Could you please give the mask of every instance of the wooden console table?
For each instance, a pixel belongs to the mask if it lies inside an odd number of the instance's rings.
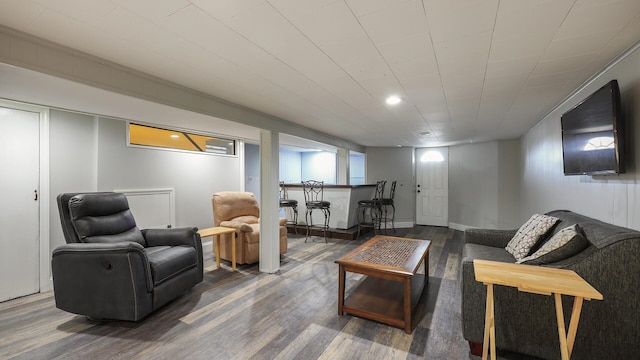
[[[429,258],[428,253],[431,241],[378,235],[336,261],[339,266],[338,314],[342,316],[345,312],[368,319],[403,328],[408,335],[412,333],[412,313],[428,281]],[[368,275],[352,292],[345,301],[345,271]],[[424,263],[425,275],[417,274],[419,266]]]
[[[216,264],[217,268],[220,268],[220,239],[221,235],[227,234],[231,234],[235,233],[235,229],[226,227],[213,227],[211,228],[202,229],[198,231],[201,237],[213,236],[214,240],[212,246],[212,250],[216,256]],[[236,242],[232,235],[231,239],[232,253],[232,270],[235,271],[236,269]]]
[[[515,287],[520,291],[545,295],[554,296],[560,345],[561,357],[564,360],[570,359],[574,343],[583,301],[593,299],[602,300],[604,296],[572,270],[481,260],[474,260],[475,280],[484,283],[487,287],[486,311],[482,360],[486,360],[490,346],[492,360],[496,359],[495,329],[494,312],[493,285],[499,285]],[[566,334],[561,295],[575,296],[568,334]]]

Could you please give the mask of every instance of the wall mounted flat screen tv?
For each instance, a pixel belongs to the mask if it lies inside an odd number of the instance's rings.
[[[564,175],[585,175],[616,174],[625,172],[624,131],[624,122],[622,117],[619,88],[616,80],[612,80],[573,108],[562,115],[561,119]]]

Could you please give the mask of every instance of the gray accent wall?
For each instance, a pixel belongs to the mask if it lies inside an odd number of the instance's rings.
[[[415,222],[415,201],[416,203],[414,149],[410,147],[367,147],[366,152],[366,177],[365,184],[374,184],[378,181],[385,180],[387,181],[385,192],[385,196],[388,195],[392,180],[397,180],[396,191],[394,200],[396,211],[395,221],[396,226],[407,227],[411,227]]]
[[[452,228],[463,229],[470,227],[512,229],[520,226],[518,213],[519,207],[519,187],[520,175],[519,141],[511,140],[453,146],[449,147],[449,220]]]
[[[636,50],[618,63],[611,66],[567,101],[545,117],[522,137],[521,146],[521,160],[523,165],[520,220],[525,221],[532,213],[545,212],[556,209],[567,209],[611,223],[640,230],[640,176],[639,172],[640,150],[640,51]],[[627,129],[627,173],[619,175],[602,176],[564,176],[560,119],[561,115],[612,79],[618,79],[622,101],[622,111],[626,117]]]

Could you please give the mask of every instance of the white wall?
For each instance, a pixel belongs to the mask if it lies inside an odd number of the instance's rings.
[[[415,183],[415,174],[414,149],[410,147],[367,147],[365,163],[366,171],[366,184],[374,184],[378,181],[387,180],[385,195],[388,195],[392,180],[397,180],[396,190],[394,202],[396,210],[395,221],[396,227],[411,227],[415,222],[415,204],[416,200]]]
[[[95,130],[97,126],[97,119],[92,116],[55,110],[50,110],[50,146],[49,150],[50,166],[50,210],[49,214],[50,222],[50,251],[66,243],[62,232],[56,198],[58,194],[70,192],[97,191],[97,134]]]
[[[336,154],[334,153],[323,151],[318,152],[305,152],[301,153],[301,179],[304,181],[311,180],[324,181],[325,184],[336,184],[337,180],[337,161]]]
[[[244,143],[244,165],[245,191],[253,193],[257,199],[260,199],[260,146],[255,144]]]
[[[449,151],[449,220],[453,228],[462,229],[469,227],[492,228],[515,228],[519,227],[517,214],[519,207],[518,203],[519,175],[520,171],[517,141],[496,141],[484,143],[450,146]]]
[[[213,226],[211,199],[214,192],[226,190],[240,190],[240,161],[238,157],[213,155],[130,147],[126,146],[126,121],[103,118],[63,111],[51,110],[50,121],[50,186],[51,192],[50,225],[50,249],[52,250],[65,243],[61,228],[57,205],[55,198],[59,193],[68,192],[156,189],[161,188],[171,188],[175,189],[176,226],[195,226],[201,228]]]
[[[279,180],[289,184],[299,184],[301,181],[301,176],[302,172],[301,167],[301,153],[296,151],[286,150],[280,150],[279,155],[279,162],[280,166],[279,173]]]
[[[126,146],[126,121],[104,118],[99,118],[98,133],[98,191],[154,189],[159,188],[175,188],[176,227],[193,226],[204,228],[213,226],[213,216],[211,202],[213,193],[219,191],[240,191],[240,159],[236,156],[225,156],[133,147]]]
[[[638,167],[640,156],[640,51],[636,51],[597,78],[568,101],[548,115],[522,137],[521,144],[522,163],[523,167],[520,215],[520,220],[524,221],[534,212],[544,212],[555,209],[567,209],[608,222],[640,230],[640,191]],[[617,79],[620,87],[623,111],[627,125],[627,149],[628,157],[626,174],[609,176],[563,176],[560,117],[565,112],[612,79]]]
[[[365,184],[365,158],[364,154],[355,152],[350,152],[349,171],[349,185],[360,185]]]

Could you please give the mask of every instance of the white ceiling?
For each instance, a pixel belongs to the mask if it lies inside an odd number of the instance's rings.
[[[0,24],[206,93],[365,146],[429,146],[518,138],[579,86],[640,39],[640,0],[343,0],[0,0]],[[394,107],[385,104],[384,99],[394,93],[405,100]]]

